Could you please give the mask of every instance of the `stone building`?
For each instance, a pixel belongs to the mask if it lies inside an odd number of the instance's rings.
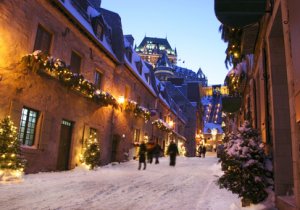
[[[169,100],[158,91],[158,87],[163,87],[155,77],[148,64],[135,54],[129,44],[128,37],[123,37],[121,18],[116,13],[100,8],[101,1],[94,0],[90,1],[56,0],[50,1],[39,0],[35,1],[1,1],[0,6],[1,16],[0,59],[0,118],[9,115],[19,129],[19,138],[22,144],[21,149],[27,161],[26,173],[33,173],[43,171],[68,170],[80,164],[80,157],[84,143],[91,133],[96,133],[100,146],[101,153],[100,164],[106,164],[113,161],[122,161],[128,158],[128,153],[134,155],[135,145],[144,140],[149,140],[151,135],[155,135],[158,142],[167,144],[172,136],[180,137],[184,134],[185,120],[172,107]],[[183,131],[167,124],[173,119],[177,119],[177,124]],[[155,120],[159,120],[164,123],[165,127],[160,126]]]
[[[225,6],[221,0],[215,0],[215,7],[216,15],[223,24],[235,28],[230,31],[237,29],[241,32],[239,45],[241,50],[234,55],[236,59],[241,53],[246,58],[242,61],[241,66],[246,75],[243,80],[245,85],[240,86],[240,91],[242,96],[238,111],[236,115],[236,124],[239,125],[245,120],[249,120],[255,128],[259,129],[262,135],[264,141],[267,146],[266,152],[272,156],[273,160],[276,207],[281,210],[294,209],[292,210],[300,209],[300,93],[300,65],[298,57],[300,52],[299,26],[300,16],[299,12],[300,2],[291,0],[261,1],[240,1],[238,6],[234,1],[227,1]]]

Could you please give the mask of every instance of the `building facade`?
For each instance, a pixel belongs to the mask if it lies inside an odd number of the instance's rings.
[[[167,146],[168,141],[175,136],[178,144],[184,134],[185,121],[171,107],[169,103],[158,91],[159,83],[155,78],[148,65],[135,53],[127,38],[123,36],[121,18],[116,13],[100,8],[101,1],[90,1],[56,0],[50,1],[38,0],[36,1],[1,1],[0,10],[3,16],[0,20],[1,29],[0,48],[0,54],[2,58],[0,62],[0,91],[1,101],[0,118],[10,115],[12,120],[19,129],[19,139],[22,145],[21,149],[27,162],[26,173],[34,173],[42,171],[56,171],[72,169],[81,163],[80,158],[85,142],[90,135],[96,133],[100,148],[101,157],[99,163],[103,165],[115,161],[122,161],[128,158],[128,154],[134,156],[136,145],[144,140],[148,141],[151,135],[155,135],[158,142]],[[169,127],[169,122],[165,122],[168,115],[172,119],[177,119],[177,125],[184,130],[177,130],[177,127]],[[153,122],[157,119],[163,121],[169,129],[165,130]],[[160,132],[155,132],[156,127]]]
[[[253,7],[254,11],[248,11],[251,16],[245,17],[235,17],[236,13],[241,15],[244,13],[228,12],[226,16],[222,9],[222,2],[216,0],[215,3],[217,16],[221,22],[234,28],[237,27],[242,30],[241,45],[241,53],[246,55],[243,61],[243,68],[246,72],[245,85],[242,89],[242,93],[240,109],[236,115],[236,124],[239,125],[245,120],[249,120],[255,128],[259,129],[266,145],[266,151],[273,159],[275,193],[276,197],[276,206],[280,209],[300,209],[300,120],[299,91],[300,93],[299,72],[299,58],[298,60],[300,42],[298,25],[300,18],[299,12],[300,4],[298,1],[285,0],[268,1],[257,1],[257,7]],[[236,9],[243,11],[249,2],[243,1]]]
[[[203,128],[201,119],[203,115],[201,101],[201,87],[207,86],[207,79],[200,68],[197,73],[189,69],[181,67],[176,65],[177,54],[176,50],[173,52],[167,39],[146,37],[144,39],[136,50],[137,53],[154,67],[154,74],[161,83],[165,85],[166,90],[169,94],[175,103],[179,105],[179,108],[177,112],[182,112],[187,119],[185,127],[185,137],[187,137],[188,156],[194,156],[196,151],[196,133]],[[156,48],[161,50],[152,50],[153,46],[152,47],[153,42],[158,43]],[[146,50],[147,57],[144,57],[145,53],[142,49]]]

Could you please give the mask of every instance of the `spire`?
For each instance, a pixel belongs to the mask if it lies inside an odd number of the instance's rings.
[[[163,51],[162,56],[157,62],[156,65],[156,67],[168,67],[172,68],[172,65],[168,58],[167,53],[166,51]]]

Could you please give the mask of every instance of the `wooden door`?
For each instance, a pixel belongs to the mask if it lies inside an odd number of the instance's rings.
[[[120,135],[116,134],[114,136],[113,134],[112,147],[111,161],[113,162],[118,161],[118,156],[117,158],[119,147],[120,139],[121,139]]]
[[[61,171],[70,169],[69,168],[70,150],[72,134],[73,124],[72,122],[66,120],[62,120],[61,127],[60,136],[60,140],[58,154],[57,170]]]

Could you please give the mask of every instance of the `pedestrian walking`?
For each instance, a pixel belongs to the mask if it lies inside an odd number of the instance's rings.
[[[153,149],[153,154],[155,158],[155,164],[159,164],[159,158],[161,154],[162,150],[161,146],[157,143],[156,143]]]
[[[138,170],[140,170],[143,162],[144,166],[143,170],[147,169],[146,168],[146,156],[147,150],[146,145],[144,141],[142,141],[139,147],[139,154],[138,152],[139,158],[139,163]]]
[[[203,145],[202,150],[202,157],[205,158],[206,151],[206,147],[207,146]]]
[[[176,162],[176,157],[179,153],[178,148],[174,141],[171,141],[168,147],[167,152],[167,153],[170,157],[170,166],[175,166]]]
[[[201,144],[198,148],[198,153],[200,158],[201,158],[202,150],[202,146]]]
[[[147,157],[148,163],[152,164],[153,160],[153,155],[154,143],[153,142],[149,142],[146,144],[147,152]]]

